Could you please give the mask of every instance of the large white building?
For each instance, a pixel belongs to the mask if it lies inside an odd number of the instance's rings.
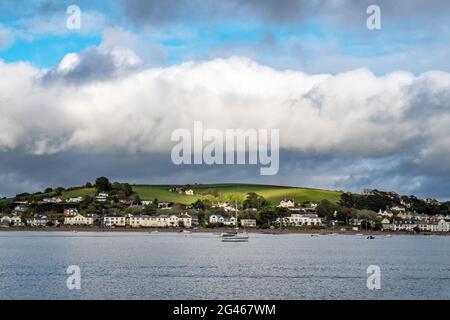
[[[118,216],[107,216],[103,217],[103,224],[105,227],[109,227],[118,226],[122,227],[126,226],[126,217]]]
[[[320,226],[322,225],[322,221],[320,217],[319,218],[317,214],[291,214],[291,216],[283,218],[278,218],[276,221],[282,225],[293,226]]]
[[[192,217],[187,214],[184,214],[179,216],[173,215],[168,215],[150,216],[144,215],[130,216],[128,219],[128,224],[132,227],[177,227],[182,225],[186,228],[190,228],[192,225]]]
[[[94,221],[93,217],[87,217],[80,215],[82,214],[77,214],[77,215],[69,217],[65,217],[64,222],[65,225],[93,225]]]

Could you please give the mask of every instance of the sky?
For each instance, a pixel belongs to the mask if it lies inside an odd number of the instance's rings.
[[[80,185],[104,174],[114,180],[135,183],[199,183],[218,182],[265,183],[361,192],[366,187],[444,200],[450,200],[450,2],[446,0],[355,1],[351,0],[232,0],[224,1],[202,0],[126,0],[17,1],[1,0],[0,6],[0,197],[35,191],[50,187]],[[233,128],[280,129],[280,170],[275,176],[261,176],[256,165],[174,165],[171,160],[171,133],[178,128],[191,128],[196,120],[218,130]],[[381,29],[367,29],[368,6],[374,4],[381,9]],[[80,9],[80,28],[67,28],[67,22],[72,16],[67,11],[72,4]]]

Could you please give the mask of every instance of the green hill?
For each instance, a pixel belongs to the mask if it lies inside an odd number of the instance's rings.
[[[133,185],[133,192],[143,200],[152,200],[156,198],[161,201],[171,201],[177,203],[189,204],[199,199],[207,199],[213,201],[232,201],[237,200],[242,202],[245,198],[247,193],[254,192],[264,197],[268,200],[276,203],[285,198],[293,199],[297,202],[314,201],[319,201],[325,199],[335,202],[339,201],[341,192],[317,189],[262,185],[240,184],[202,184],[200,185],[193,185],[190,187],[194,190],[195,196],[190,196],[168,191],[173,187],[185,187],[181,185]],[[95,195],[95,189],[91,188],[83,188],[63,192],[63,198],[76,196]]]

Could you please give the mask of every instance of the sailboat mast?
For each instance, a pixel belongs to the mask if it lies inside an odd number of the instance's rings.
[[[235,204],[236,219],[235,223],[236,223],[235,229],[238,230],[238,214],[237,205],[237,201],[236,199]]]

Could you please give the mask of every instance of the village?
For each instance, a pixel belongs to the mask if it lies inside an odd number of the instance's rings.
[[[15,201],[11,213],[0,215],[0,228],[4,230],[9,228],[14,229],[27,228],[57,228],[61,230],[69,228],[116,229],[158,228],[167,229],[194,229],[233,228],[237,227],[253,229],[302,230],[310,231],[315,230],[332,230],[338,232],[382,231],[389,232],[418,233],[422,232],[445,233],[450,232],[450,214],[429,215],[421,213],[413,212],[402,206],[395,206],[366,215],[347,216],[343,217],[336,210],[327,216],[323,214],[323,204],[311,202],[305,205],[288,198],[283,199],[271,209],[275,214],[263,222],[260,218],[260,211],[269,209],[242,207],[238,208],[237,203],[221,202],[212,203],[210,208],[206,209],[197,204],[183,205],[165,201],[149,200],[141,200],[137,201],[121,199],[118,204],[125,210],[111,214],[107,212],[88,213],[79,209],[80,205],[85,200],[81,195],[65,199],[58,197],[44,198],[39,202],[43,205],[55,205],[61,209],[60,213],[45,214],[30,214],[30,203],[26,201]],[[110,194],[102,190],[91,201],[103,206],[113,204]],[[190,188],[173,187],[169,191],[174,193],[193,196],[195,191]],[[146,208],[152,208],[150,213],[146,212]]]

